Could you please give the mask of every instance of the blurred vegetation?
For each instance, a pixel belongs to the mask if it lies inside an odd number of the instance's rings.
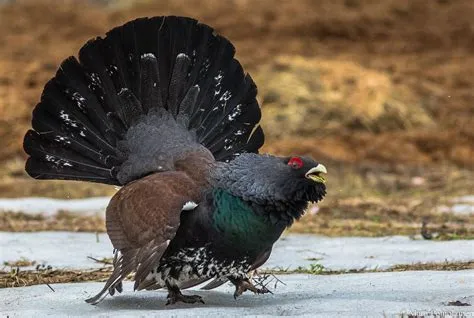
[[[0,7],[0,169],[0,197],[43,196],[70,198],[114,194],[115,187],[71,182],[30,180],[23,171],[25,156],[22,150],[22,137],[30,125],[31,111],[39,99],[43,86],[53,75],[61,60],[76,53],[83,43],[94,36],[102,35],[110,28],[140,16],[171,15],[192,16],[210,25],[233,42],[239,59],[257,83],[263,112],[262,124],[267,138],[264,152],[311,155],[329,168],[328,195],[316,216],[307,215],[295,230],[333,234],[382,235],[386,233],[417,233],[424,217],[429,217],[433,228],[444,238],[473,236],[471,216],[445,216],[436,210],[437,205],[450,203],[455,196],[474,193],[474,2],[470,0],[413,1],[409,0],[323,0],[273,1],[228,0],[92,1],[86,2],[44,0],[40,1],[12,1]]]

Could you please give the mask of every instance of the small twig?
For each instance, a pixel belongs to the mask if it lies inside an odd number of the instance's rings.
[[[427,227],[427,219],[424,219],[422,222],[421,233],[422,237],[427,240],[431,240],[433,237],[433,236],[429,231]]]
[[[265,273],[259,274],[261,273],[256,273],[257,275],[253,277],[254,284],[257,286],[264,288],[268,290],[267,286],[274,281],[275,281],[274,287],[272,288],[276,289],[278,284],[279,283],[283,283],[281,284],[286,285],[285,283],[278,278],[272,273]],[[273,294],[270,290],[268,291]]]
[[[51,291],[55,292],[55,291],[48,283],[44,283],[51,289]]]
[[[286,283],[285,283],[281,280],[274,274],[270,274],[274,277],[275,281],[276,279],[274,287],[276,289],[278,283],[280,283],[286,286]]]
[[[114,264],[112,262],[105,259],[102,259],[102,260],[89,256],[86,257],[98,263],[101,263],[106,265],[110,265]]]

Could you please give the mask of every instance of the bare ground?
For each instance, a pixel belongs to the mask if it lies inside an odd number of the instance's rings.
[[[0,79],[0,133],[3,145],[1,157],[4,161],[22,155],[21,139],[29,124],[31,110],[38,100],[43,85],[52,76],[60,61],[75,52],[87,39],[102,34],[111,27],[135,17],[170,14],[193,16],[211,25],[235,43],[239,57],[247,69],[259,79],[264,112],[277,104],[285,122],[291,122],[297,113],[285,116],[285,109],[292,106],[295,90],[286,91],[298,80],[299,88],[308,85],[320,93],[304,96],[296,103],[303,108],[317,108],[310,118],[313,123],[326,123],[301,130],[294,127],[284,135],[290,139],[309,138],[316,145],[322,140],[330,158],[331,148],[343,149],[348,158],[335,157],[339,160],[415,163],[449,162],[472,169],[474,127],[473,83],[474,4],[468,0],[444,1],[384,1],[358,0],[318,1],[302,0],[295,2],[283,1],[276,6],[267,1],[192,1],[179,0],[162,2],[140,1],[136,5],[111,9],[83,4],[78,11],[77,2],[66,2],[59,7],[48,1],[18,1],[0,8],[0,65],[2,72]],[[270,121],[267,131],[270,150],[276,141],[274,137],[282,134],[281,127],[273,129]],[[274,76],[286,72],[277,90],[269,84]],[[301,73],[301,67],[310,69],[309,74]],[[357,149],[356,156],[351,156],[353,149]]]
[[[0,288],[23,287],[44,284],[70,283],[92,281],[106,281],[114,269],[110,266],[106,266],[100,269],[88,270],[68,270],[50,269],[22,270],[20,266],[13,267],[11,266],[9,271],[0,270]],[[266,281],[270,276],[281,274],[300,274],[323,275],[336,275],[350,273],[354,274],[361,273],[390,272],[417,271],[454,271],[474,269],[474,262],[471,261],[467,262],[424,263],[408,265],[397,265],[384,270],[353,270],[343,271],[325,270],[323,267],[315,266],[308,268],[300,268],[290,271],[280,269],[260,271],[256,272],[253,277],[254,281],[258,283],[262,281]],[[132,279],[134,275],[130,275],[127,279]]]
[[[428,239],[448,240],[453,239],[474,239],[474,214],[456,214],[451,209],[456,203],[456,199],[465,195],[472,194],[474,175],[472,171],[461,171],[457,169],[440,171],[421,168],[411,171],[400,168],[399,170],[381,169],[377,171],[345,167],[341,171],[337,168],[328,182],[328,188],[333,190],[324,201],[309,208],[305,216],[290,228],[291,232],[310,233],[332,236],[375,236],[398,235],[424,236]],[[10,231],[14,232],[50,230],[57,231],[105,232],[104,220],[97,216],[85,216],[63,211],[53,216],[32,215],[19,212],[0,212],[0,231]]]
[[[472,237],[472,217],[445,215],[434,208],[448,203],[457,196],[471,193],[474,188],[474,91],[474,3],[468,0],[408,1],[337,0],[309,1],[283,1],[275,5],[269,1],[176,0],[172,1],[136,1],[135,5],[105,7],[83,3],[65,1],[60,7],[52,1],[19,1],[0,7],[0,142],[0,197],[43,196],[62,198],[76,198],[116,193],[114,187],[68,182],[32,181],[23,172],[25,155],[22,151],[22,138],[29,125],[32,108],[37,103],[43,86],[54,73],[61,60],[75,53],[87,39],[102,34],[111,27],[135,17],[170,14],[192,16],[214,27],[234,42],[238,57],[259,84],[267,142],[263,150],[280,154],[310,154],[329,167],[328,195],[315,216],[309,213],[292,230],[332,235],[378,235],[419,233],[424,220],[429,231],[438,232],[441,238]],[[98,220],[80,219],[32,220],[18,214],[3,214],[0,219],[0,228],[10,231],[52,229],[102,231],[103,227]]]

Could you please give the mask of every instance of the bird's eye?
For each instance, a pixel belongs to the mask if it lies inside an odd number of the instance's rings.
[[[303,162],[301,158],[299,157],[293,157],[288,161],[288,165],[292,167],[294,169],[299,169],[303,167]]]

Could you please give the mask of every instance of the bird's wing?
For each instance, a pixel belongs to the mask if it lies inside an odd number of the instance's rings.
[[[143,282],[165,251],[169,243],[173,239],[180,224],[180,214],[184,205],[188,202],[200,202],[203,185],[197,182],[184,171],[171,171],[160,173],[156,173],[135,181],[123,187],[112,199],[107,208],[106,217],[107,231],[115,249],[118,250],[114,263],[114,271],[101,292],[94,297],[86,301],[95,304],[101,301],[106,295],[108,290],[112,295],[115,289],[120,291],[121,287],[120,283],[126,276],[135,271],[135,288]]]

